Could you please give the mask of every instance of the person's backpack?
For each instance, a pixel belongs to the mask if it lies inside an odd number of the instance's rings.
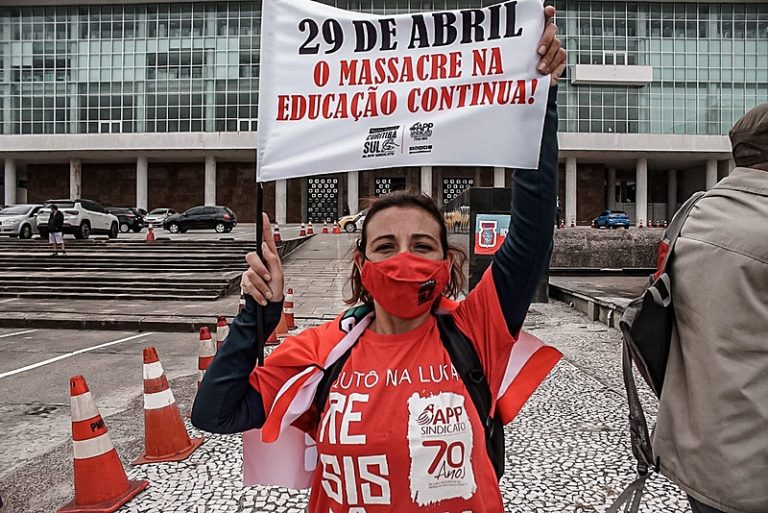
[[[619,323],[623,337],[622,364],[623,376],[629,404],[629,422],[632,451],[637,462],[637,478],[617,498],[606,513],[616,513],[620,511],[634,513],[638,511],[646,480],[652,470],[658,471],[658,463],[654,455],[646,420],[638,394],[632,370],[632,361],[657,398],[661,396],[675,318],[672,293],[671,263],[674,257],[673,250],[684,223],[694,206],[705,193],[699,192],[690,197],[674,217],[659,246],[658,269],[649,279],[648,286],[642,295],[629,303]]]
[[[452,364],[463,381],[484,426],[486,445],[488,454],[498,479],[503,475],[505,462],[504,427],[499,417],[490,415],[493,399],[482,365],[471,341],[458,329],[452,317],[448,315],[436,315],[441,340],[450,357]],[[323,410],[328,398],[331,386],[340,373],[355,344],[326,369],[315,393],[314,403],[319,415]]]

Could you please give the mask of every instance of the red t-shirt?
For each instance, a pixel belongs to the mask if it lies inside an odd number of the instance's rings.
[[[409,332],[395,335],[383,335],[367,330],[361,337],[332,387],[319,423],[317,412],[309,412],[294,424],[311,434],[318,443],[319,463],[314,475],[309,509],[310,513],[382,513],[386,512],[465,513],[502,513],[503,505],[495,473],[486,451],[484,430],[467,390],[454,369],[441,341],[435,319],[431,315],[423,325]],[[493,397],[498,393],[514,339],[508,331],[499,305],[490,268],[477,287],[453,312],[457,326],[474,344],[486,372]],[[280,387],[308,365],[324,360],[323,340],[333,336],[337,342],[343,335],[338,320],[289,338],[252,374],[251,382],[262,395],[267,413]]]

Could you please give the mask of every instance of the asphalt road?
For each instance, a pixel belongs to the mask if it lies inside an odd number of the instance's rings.
[[[185,381],[193,383],[197,368],[197,336],[193,334],[121,332],[111,331],[31,330],[0,329],[0,454],[0,493],[7,502],[11,502],[5,491],[12,484],[5,480],[13,471],[70,440],[70,418],[69,377],[80,374],[84,375],[102,415],[109,426],[109,417],[125,410],[142,394],[142,348],[149,346],[156,346],[168,379],[188,377]],[[139,437],[143,436],[141,423],[135,426]]]

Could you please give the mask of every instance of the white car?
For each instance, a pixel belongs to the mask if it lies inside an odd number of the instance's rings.
[[[36,213],[43,207],[39,204],[20,204],[6,207],[0,210],[0,235],[8,235],[12,237],[18,237],[22,239],[30,239],[33,235],[38,233]]]
[[[144,216],[144,225],[146,226],[152,224],[154,228],[158,228],[162,226],[165,221],[169,216],[178,213],[174,210],[169,208],[155,208]]]
[[[92,234],[105,234],[112,238],[117,238],[119,231],[119,221],[117,217],[108,213],[104,207],[95,201],[83,199],[71,200],[64,199],[60,200],[48,200],[38,214],[38,229],[42,238],[48,239],[48,222],[51,211],[51,206],[55,204],[64,215],[62,234],[73,234],[78,239],[87,239]]]

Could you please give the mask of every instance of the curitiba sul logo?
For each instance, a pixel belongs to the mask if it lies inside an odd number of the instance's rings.
[[[370,128],[363,147],[362,158],[394,156],[396,150],[399,146],[397,140],[399,137],[400,126],[388,126],[390,127]]]

